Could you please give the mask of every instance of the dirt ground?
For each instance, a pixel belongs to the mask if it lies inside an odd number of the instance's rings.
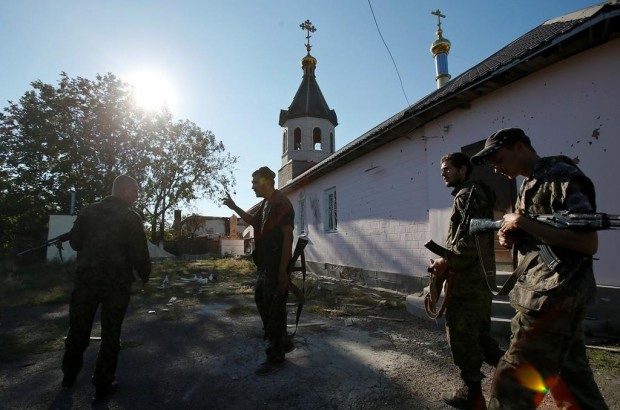
[[[94,407],[112,409],[370,409],[448,409],[441,399],[441,393],[457,388],[458,377],[446,344],[444,332],[433,321],[416,318],[395,301],[404,301],[405,296],[373,289],[363,289],[370,297],[369,304],[350,303],[347,310],[325,308],[314,299],[307,302],[295,339],[296,349],[287,356],[287,365],[277,373],[261,377],[255,375],[253,370],[265,359],[261,325],[250,292],[231,292],[203,300],[193,297],[197,284],[187,277],[170,280],[175,286],[164,292],[154,287],[149,295],[137,292],[133,297],[123,328],[123,344],[117,374],[120,389],[106,403]],[[43,346],[40,353],[32,345],[0,363],[0,409],[79,409],[91,407],[93,390],[90,381],[99,341],[93,340],[85,355],[84,367],[73,389],[60,390],[63,339],[68,321],[68,306],[64,303],[0,309],[0,331],[5,350],[9,348],[6,343],[25,343],[30,339]],[[616,361],[610,366],[593,366],[596,379],[611,409],[620,407],[620,385],[617,353],[604,353]],[[487,399],[493,369],[484,365],[483,372],[487,375],[483,387]],[[203,282],[201,288],[222,286],[221,281]],[[549,397],[540,408],[555,408]],[[323,291],[337,285],[325,279]],[[290,306],[289,323],[294,323],[294,306]],[[95,337],[100,334],[97,324],[92,332]],[[500,342],[505,348],[508,339],[501,337]]]

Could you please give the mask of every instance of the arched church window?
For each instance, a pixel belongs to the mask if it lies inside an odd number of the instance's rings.
[[[282,148],[282,152],[285,153],[286,153],[287,149],[287,131],[285,130],[283,131]]]
[[[321,129],[317,127],[316,126],[313,130],[313,144],[314,150],[321,150],[322,148],[321,133]]]
[[[301,129],[299,128],[295,128],[294,133],[294,150],[301,150],[302,145],[301,142]]]
[[[335,151],[335,141],[333,132],[330,132],[330,153],[334,153]]]

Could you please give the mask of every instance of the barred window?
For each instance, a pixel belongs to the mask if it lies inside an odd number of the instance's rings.
[[[326,213],[325,211],[326,218],[324,224],[324,228],[326,232],[337,232],[337,201],[336,188],[334,187],[325,191],[325,201]]]
[[[307,233],[306,222],[306,214],[305,210],[306,204],[305,196],[301,196],[298,201],[298,234],[303,234]]]

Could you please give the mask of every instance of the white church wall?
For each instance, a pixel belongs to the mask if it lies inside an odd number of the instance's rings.
[[[345,165],[289,194],[299,218],[297,199],[301,193],[306,197],[306,219],[311,243],[305,252],[309,261],[424,277],[430,253],[423,248],[424,242],[430,238],[441,244],[445,241],[452,202],[451,189],[446,188],[440,174],[440,158],[467,145],[484,140],[493,132],[503,127],[521,127],[532,138],[533,144],[541,156],[562,154],[579,160],[579,167],[596,183],[598,211],[619,214],[620,186],[611,179],[617,174],[613,165],[620,150],[620,121],[617,100],[620,65],[620,40],[615,40],[604,45],[564,60],[473,101],[469,108],[454,110],[414,131],[406,138],[401,138]],[[599,250],[595,264],[598,285],[620,286],[620,280],[615,273],[613,256],[620,244],[618,231],[599,232]],[[335,233],[324,233],[324,190],[337,187],[338,227]],[[518,187],[523,178],[517,178]]]
[[[334,127],[329,120],[325,119],[310,117],[301,117],[288,120],[283,129],[287,129],[287,141],[289,149],[282,154],[282,167],[290,160],[306,160],[318,163],[330,155],[330,146],[331,142],[330,135],[335,135]],[[322,141],[321,150],[316,150],[313,144],[313,132],[314,128],[320,128],[322,133],[321,137]],[[294,147],[294,131],[298,126],[301,130],[301,150],[290,149]]]
[[[614,167],[620,148],[620,118],[617,99],[619,87],[618,73],[620,69],[620,40],[616,40],[562,61],[490,94],[473,101],[470,110],[457,109],[443,116],[427,126],[428,149],[429,201],[429,230],[434,238],[443,240],[447,231],[446,209],[450,208],[451,200],[448,189],[436,189],[443,186],[439,173],[438,158],[451,151],[459,151],[463,146],[483,140],[495,130],[506,127],[520,127],[530,136],[534,147],[541,156],[562,154],[579,160],[579,166],[592,180],[596,186],[598,211],[619,214],[620,186],[611,179],[617,174]],[[620,286],[620,278],[616,275],[614,254],[620,246],[620,237],[617,231],[601,231],[599,235],[599,250],[595,264],[595,274],[599,285]]]
[[[428,256],[423,244],[427,234],[427,210],[424,141],[401,138],[364,156],[313,182],[289,196],[294,204],[297,218],[299,218],[299,196],[304,195],[306,203],[307,230],[311,243],[306,250],[306,258],[311,261],[360,268],[367,270],[421,276],[426,270]],[[338,219],[336,232],[325,232],[324,227],[325,210],[324,205],[324,191],[336,186]]]

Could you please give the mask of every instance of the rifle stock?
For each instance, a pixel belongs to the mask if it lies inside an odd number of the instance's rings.
[[[290,277],[293,271],[295,271],[295,265],[297,261],[303,254],[305,248],[308,243],[308,239],[301,236],[298,240],[292,256],[288,266],[288,276]],[[305,257],[302,263],[304,265],[303,268],[305,271]]]
[[[290,282],[290,291],[294,294],[297,299],[298,303],[296,314],[295,331],[289,336],[291,337],[295,335],[302,310],[305,300],[304,290],[305,286],[306,267],[304,250],[309,241],[307,238],[299,237],[288,266],[288,277],[290,279],[294,271],[298,271],[302,272],[302,289],[299,289],[294,283]],[[301,258],[301,265],[299,268],[295,267],[297,260]]]

